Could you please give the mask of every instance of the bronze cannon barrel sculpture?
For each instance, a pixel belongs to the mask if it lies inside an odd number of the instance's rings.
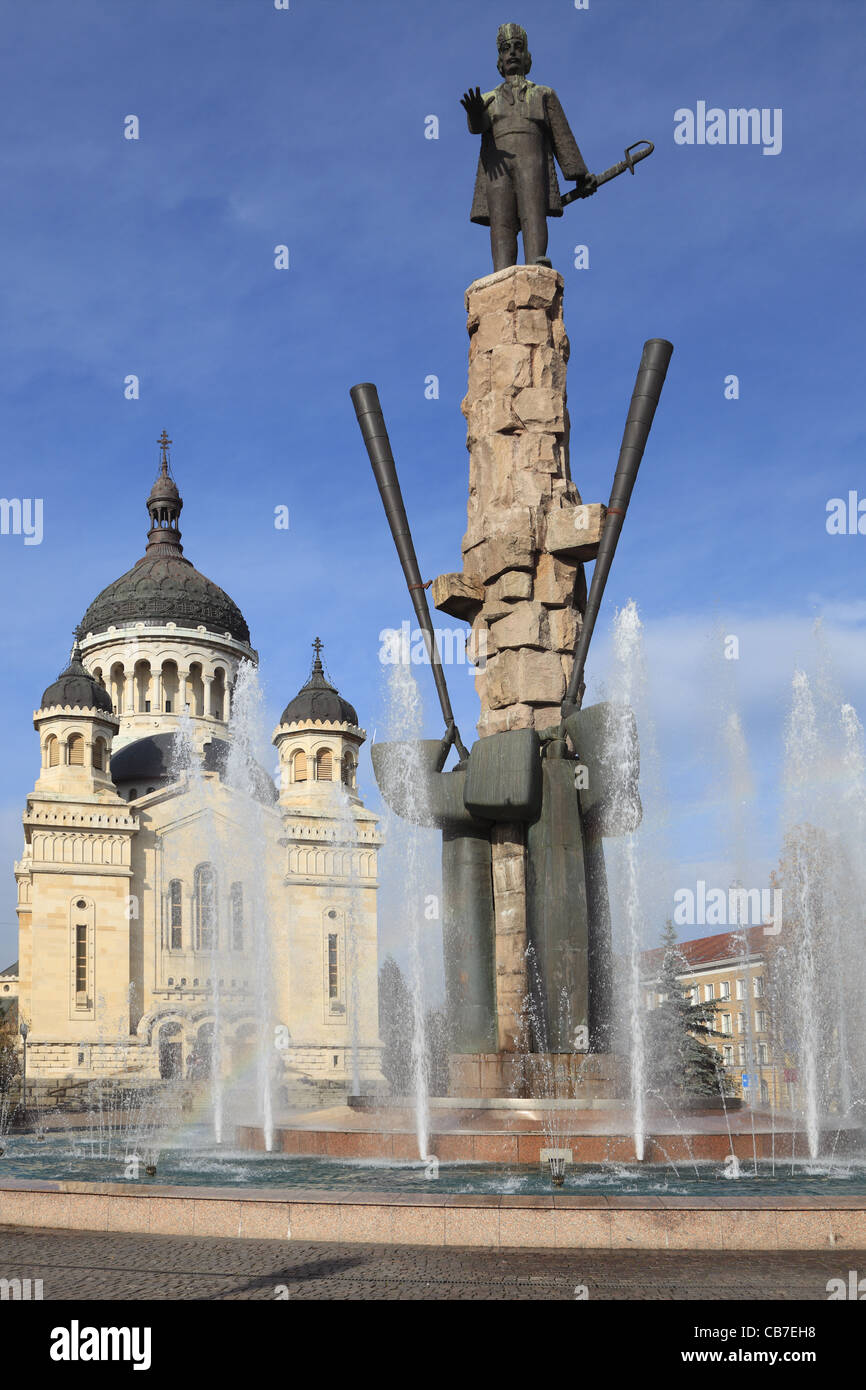
[[[372,383],[361,383],[352,388],[350,394],[406,581],[431,664],[446,728],[445,753],[453,740],[462,760],[469,756],[456,727],[428,605],[425,586],[422,581],[388,434],[380,404],[376,386]]]
[[[376,387],[363,382],[350,390],[353,404],[431,664],[447,732],[443,741],[420,740],[411,745],[381,742],[372,746],[371,755],[378,785],[387,803],[398,815],[413,822],[439,827],[442,831],[443,939],[450,1040],[456,1052],[492,1052],[496,1046],[494,958],[494,919],[489,822],[475,818],[463,803],[468,755],[456,727],[390,443]],[[459,767],[445,774],[441,771],[453,741],[461,759]]]
[[[518,729],[487,735],[466,751],[457,731],[386,427],[375,386],[368,382],[351,389],[352,400],[430,660],[446,727],[445,739],[375,744],[371,750],[376,781],[388,805],[407,821],[440,828],[443,839],[443,939],[451,1050],[457,1053],[491,1053],[497,1050],[496,930],[491,833],[496,822],[525,826],[526,919],[533,1050],[542,1052],[607,1051],[610,1045],[610,920],[602,839],[632,831],[640,821],[637,730],[632,710],[606,702],[582,710],[583,670],[605,587],[673,349],[664,339],[645,342],[627,417],[607,514],[559,724],[548,730]],[[626,753],[614,792],[607,751],[611,737]],[[443,770],[452,741],[458,749],[460,763],[448,772]],[[574,773],[579,765],[588,773],[582,784]]]

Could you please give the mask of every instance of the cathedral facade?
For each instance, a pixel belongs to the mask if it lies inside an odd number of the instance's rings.
[[[318,641],[310,678],[286,708],[272,737],[279,764],[279,784],[247,756],[245,776],[238,778],[232,702],[240,681],[259,663],[244,616],[225,592],[195,569],[182,550],[179,520],[183,503],[170,471],[167,436],[162,435],[159,474],[147,500],[150,526],[144,557],[94,599],[78,626],[71,660],[33,713],[41,765],[23,815],[25,846],[17,865],[19,936],[19,1017],[27,1024],[27,1080],[55,1095],[102,1074],[141,1080],[243,1070],[263,1035],[275,1039],[269,1065],[289,1096],[292,1080],[338,1089],[380,1080],[377,993],[377,821],[356,790],[358,752],[365,738],[355,710],[326,678]]]

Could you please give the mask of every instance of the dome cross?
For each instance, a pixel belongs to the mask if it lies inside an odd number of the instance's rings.
[[[173,441],[167,436],[167,432],[164,428],[157,442],[161,451],[160,468],[162,476],[168,476],[169,470],[168,449]]]

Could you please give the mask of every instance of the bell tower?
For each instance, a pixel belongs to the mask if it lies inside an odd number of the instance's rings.
[[[34,1083],[60,1080],[92,1070],[118,1071],[130,1039],[130,935],[138,915],[131,893],[133,840],[140,823],[114,787],[110,770],[112,742],[119,723],[108,692],[84,669],[77,640],[67,667],[45,691],[33,720],[40,739],[41,767],[23,816],[25,848],[17,865],[20,973],[19,1009],[28,1026],[28,1075]]]
[[[312,644],[315,656],[309,680],[285,709],[272,739],[279,752],[281,776],[280,803],[288,807],[311,804],[326,806],[332,801],[336,783],[342,789],[343,799],[350,805],[361,805],[357,790],[358,752],[367,735],[358,727],[356,711],[326,678],[321,658],[323,645],[318,636]]]
[[[291,1037],[286,1064],[322,1084],[345,1091],[381,1083],[378,1013],[377,858],[381,840],[376,816],[364,806],[357,784],[358,752],[366,737],[355,710],[328,679],[321,658],[322,644],[318,636],[313,643],[314,659],[309,679],[287,706],[273,735],[281,766],[280,806],[287,900],[284,934],[276,945],[280,1007]]]
[[[110,694],[89,675],[82,662],[79,644],[76,638],[67,666],[54,683],[45,690],[39,709],[34,714],[34,725],[40,737],[41,769],[34,790],[61,797],[92,796],[113,801],[119,800],[109,771],[112,742],[119,726],[119,719],[113,712]]]

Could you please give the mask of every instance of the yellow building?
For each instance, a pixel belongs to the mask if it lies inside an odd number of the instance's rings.
[[[266,1026],[276,1039],[271,1064],[286,1096],[293,1080],[327,1092],[380,1078],[377,991],[377,818],[364,807],[356,786],[357,753],[365,738],[355,711],[325,676],[318,640],[311,676],[285,710],[273,738],[280,766],[280,787],[238,744],[231,702],[259,661],[242,613],[225,592],[195,569],[183,553],[179,521],[183,503],[170,471],[166,434],[162,436],[159,474],[146,503],[151,523],[144,557],[94,599],[78,628],[71,662],[44,694],[34,715],[40,769],[23,814],[25,849],[14,869],[18,884],[20,1017],[29,1025],[27,1078],[57,1092],[96,1075],[119,1074],[145,1079],[186,1074],[210,1061],[218,1042],[221,1068],[239,1070]]]
[[[16,961],[0,972],[0,1011],[11,1006],[17,1001],[18,991],[18,962]]]
[[[713,1027],[721,1036],[700,1038],[719,1052],[734,1093],[754,1106],[787,1106],[792,1073],[774,1039],[770,1005],[772,973],[771,937],[762,926],[751,926],[675,944],[684,965],[677,978],[695,1003],[713,1001],[717,1004]],[[642,952],[642,978],[646,1008],[656,1007],[662,999],[654,985],[665,954],[664,946]],[[745,1095],[742,1077],[750,1078]]]

